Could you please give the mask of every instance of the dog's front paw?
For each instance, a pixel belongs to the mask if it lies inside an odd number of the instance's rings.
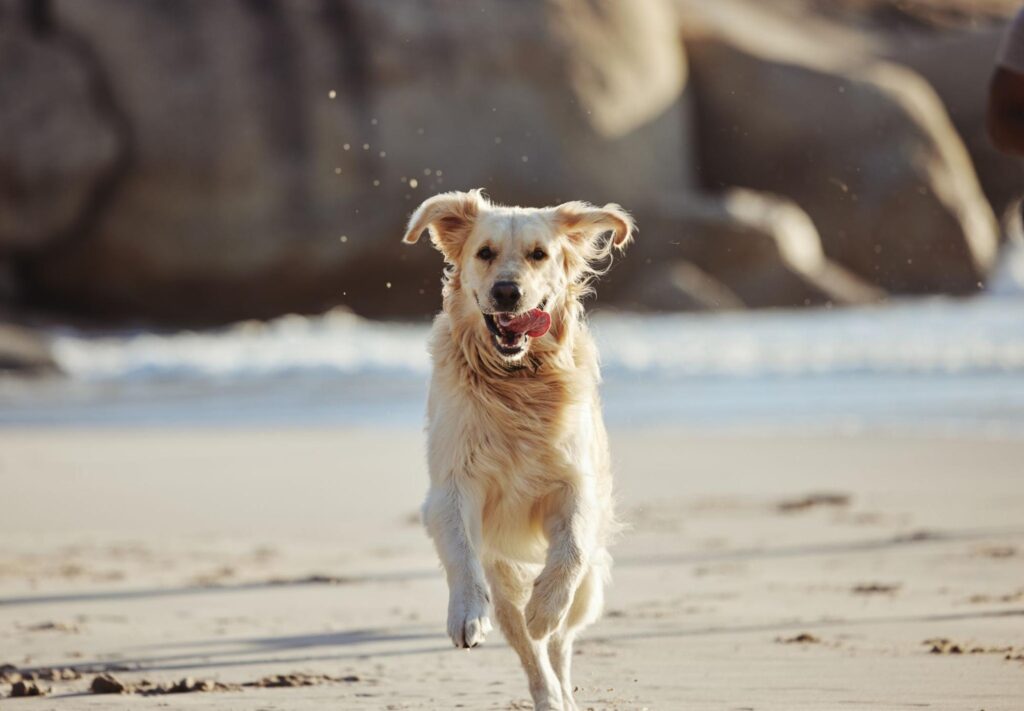
[[[487,613],[488,609],[488,601],[486,593],[481,591],[475,591],[469,594],[452,595],[450,599],[448,618],[448,632],[455,646],[461,648],[469,648],[476,647],[484,641],[486,635],[493,629]]]
[[[566,587],[540,577],[534,585],[534,589],[525,609],[525,619],[528,632],[533,639],[540,640],[551,634],[560,624],[568,610],[570,602],[570,592]]]

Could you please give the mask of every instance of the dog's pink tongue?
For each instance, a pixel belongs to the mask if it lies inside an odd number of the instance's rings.
[[[503,329],[519,333],[525,333],[531,337],[538,338],[544,335],[549,330],[551,323],[550,313],[535,308],[521,315],[509,318],[503,316],[499,317],[499,323]]]

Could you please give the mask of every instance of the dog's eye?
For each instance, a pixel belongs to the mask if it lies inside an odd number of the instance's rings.
[[[546,258],[547,255],[542,249],[538,248],[529,254],[529,259],[536,261],[540,261]]]
[[[487,261],[491,261],[496,256],[493,250],[489,247],[485,246],[478,251],[476,256],[480,259]]]

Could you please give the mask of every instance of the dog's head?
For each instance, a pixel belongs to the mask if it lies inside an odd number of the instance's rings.
[[[596,267],[614,248],[623,249],[634,236],[634,220],[618,205],[610,204],[600,208],[583,202],[570,202],[554,207],[535,209],[492,205],[480,191],[442,193],[427,200],[412,214],[403,242],[413,244],[425,229],[450,266],[446,290],[446,309],[453,318],[466,319],[477,326],[480,335],[487,338],[499,356],[510,364],[522,359],[531,347],[531,340],[542,339],[558,321],[585,290],[587,281],[597,272]]]

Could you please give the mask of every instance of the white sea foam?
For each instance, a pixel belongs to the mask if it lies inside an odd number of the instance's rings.
[[[818,430],[919,429],[932,433],[979,432],[1024,437],[1024,297],[914,300],[871,308],[645,316],[599,313],[590,319],[603,356],[605,411],[612,426],[675,423],[693,427]],[[371,322],[340,311],[317,317],[290,317],[196,333],[126,333],[100,336],[65,331],[53,334],[56,357],[70,378],[39,381],[0,380],[0,424],[218,425],[223,424],[297,425],[354,424],[414,426],[422,420],[429,363],[426,346],[429,325]]]
[[[738,376],[819,374],[852,372],[955,373],[974,371],[1024,371],[1024,299],[928,300],[879,307],[826,310],[775,311],[647,316],[599,313],[591,319],[606,371],[675,376]],[[215,331],[162,334],[147,333],[94,336],[65,332],[54,335],[55,354],[62,368],[74,378],[89,380],[164,379],[250,379],[305,372],[325,374],[392,373],[425,374],[430,367],[426,349],[427,324],[369,322],[347,313],[336,312],[316,317],[287,316],[265,324],[247,323]]]
[[[287,316],[264,323],[248,322],[213,331],[165,334],[145,333],[91,336],[68,332],[56,334],[53,342],[55,357],[63,370],[75,378],[91,380],[153,379],[202,379],[263,378],[287,373],[312,372],[350,374],[362,372],[389,371],[428,372],[429,362],[425,348],[427,326],[367,321],[346,312],[336,311],[317,317]]]

